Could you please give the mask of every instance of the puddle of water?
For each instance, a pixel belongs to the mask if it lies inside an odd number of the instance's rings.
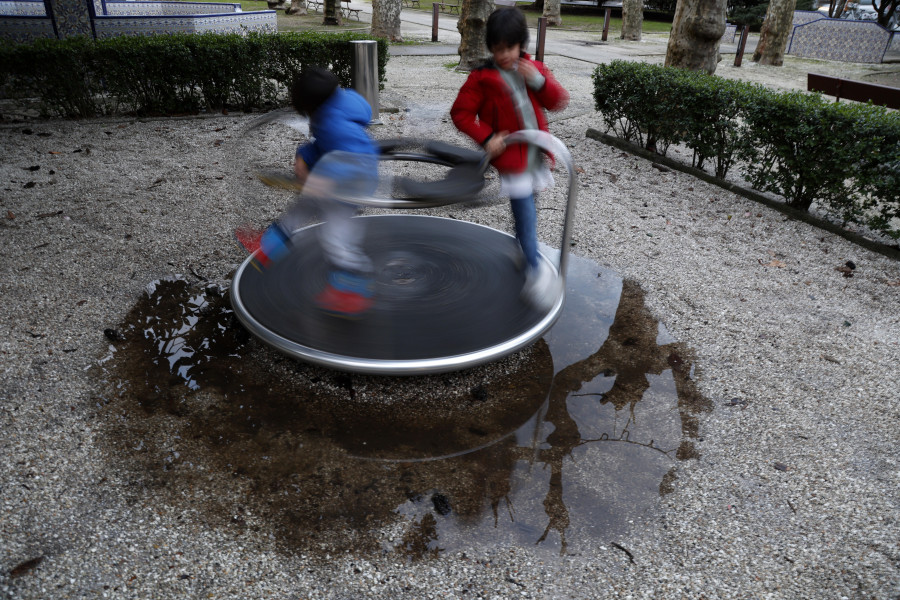
[[[97,367],[105,384],[104,409],[110,462],[131,473],[133,502],[157,501],[202,511],[206,521],[241,532],[247,528],[270,533],[282,549],[323,554],[399,552],[415,557],[438,556],[443,552],[501,545],[536,546],[553,554],[572,554],[623,532],[671,488],[677,461],[695,456],[696,414],[709,407],[693,387],[689,354],[648,314],[639,287],[584,259],[572,257],[567,304],[562,317],[544,339],[517,356],[464,372],[413,378],[398,378],[342,374],[288,359],[252,340],[234,319],[225,293],[217,286],[198,287],[179,279],[154,283],[122,325],[111,356]]]

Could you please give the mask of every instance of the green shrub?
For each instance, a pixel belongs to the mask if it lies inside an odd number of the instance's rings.
[[[852,136],[857,150],[850,168],[855,181],[856,192],[853,201],[833,203],[834,212],[844,221],[861,223],[896,239],[900,237],[900,143],[900,113],[872,106],[857,105],[860,110],[853,124]]]
[[[280,99],[284,100],[293,74],[304,66],[314,64],[331,68],[345,88],[350,86],[354,49],[351,41],[369,38],[359,33],[345,32],[336,34],[306,32],[278,34],[174,34],[154,36],[123,36],[98,40],[75,38],[64,40],[42,40],[29,44],[0,46],[0,85],[40,97],[47,116],[86,117],[107,112],[124,110],[136,114],[170,114],[193,113],[204,107],[210,110],[233,108],[248,110],[270,107]],[[384,82],[388,53],[388,42],[380,38],[377,42],[380,85]]]
[[[89,39],[82,37],[73,37],[63,40],[40,39],[31,44],[25,52],[21,46],[10,47],[9,64],[3,66],[8,70],[4,75],[18,90],[20,94],[39,97],[41,101],[41,111],[46,116],[92,117],[103,112],[102,102],[98,99],[103,90],[98,68],[99,64],[94,44]]]
[[[663,69],[644,63],[632,63],[614,60],[611,64],[600,64],[594,72],[595,106],[602,114],[607,128],[624,139],[651,149],[659,150],[664,154],[669,145],[680,141],[685,125],[677,96],[673,93],[672,80],[678,76],[677,72]]]
[[[900,238],[900,113],[871,105],[832,101],[804,92],[776,92],[758,85],[688,71],[638,63],[617,61],[597,67],[593,74],[595,103],[609,132],[634,143],[663,152],[670,143],[681,143],[693,150],[693,165],[702,169],[710,161],[716,175],[722,179],[738,160],[743,164],[743,175],[756,189],[781,195],[790,206],[806,211],[815,203],[843,222],[858,222],[892,237]]]
[[[717,177],[725,178],[747,143],[746,129],[741,119],[741,109],[756,90],[738,81],[720,79],[702,72],[678,70],[673,70],[673,84],[678,103],[683,114],[681,121],[683,131],[680,137],[685,145],[693,151],[692,164],[702,169],[708,160],[713,161],[713,170]]]
[[[140,37],[123,36],[95,41],[96,52],[101,56],[100,68],[106,83],[106,92],[127,110],[140,114],[150,114],[159,115],[197,112],[200,104],[194,82],[194,70],[198,67],[190,50],[190,34],[171,34],[173,35]]]
[[[858,155],[859,148],[851,133],[855,109],[854,105],[827,103],[821,96],[797,92],[780,92],[760,91],[756,100],[745,107],[744,116],[747,121],[751,143],[747,146],[745,175],[757,189],[774,192],[784,197],[789,205],[807,211],[816,199],[826,204],[838,202],[851,195],[851,182],[848,178],[848,169]]]

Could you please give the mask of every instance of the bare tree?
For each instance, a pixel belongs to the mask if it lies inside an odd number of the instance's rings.
[[[890,23],[891,23],[893,15],[900,9],[900,0],[873,0],[873,6],[878,14],[877,21],[879,24],[887,28]]]
[[[340,5],[340,0],[324,0],[323,10],[324,14],[323,25],[339,26],[343,24],[343,17]]]
[[[460,8],[460,16],[457,24],[457,28],[461,35],[461,40],[458,52],[460,56],[460,62],[456,70],[465,71],[470,71],[483,62],[489,53],[485,43],[486,23],[488,18],[494,7],[492,0],[462,0]]]
[[[665,65],[684,69],[702,71],[713,74],[720,59],[719,50],[720,41],[725,29],[726,0],[678,0],[666,54]]]
[[[643,0],[623,0],[622,7],[622,24],[621,39],[632,41],[640,41],[642,34],[643,12]]]
[[[831,0],[829,4],[829,8],[828,15],[831,18],[839,18],[846,8],[847,0]]]
[[[792,29],[793,15],[796,5],[796,0],[771,0],[766,15],[752,60],[762,65],[782,66],[789,35]]]
[[[402,0],[372,0],[372,9],[371,34],[374,36],[387,38],[395,42],[402,41],[401,26],[400,16],[402,7]]]
[[[545,0],[542,12],[542,16],[546,18],[547,26],[557,26],[562,24],[561,11],[561,0]]]

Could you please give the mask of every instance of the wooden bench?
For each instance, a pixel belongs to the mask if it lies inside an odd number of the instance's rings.
[[[433,4],[438,6],[440,11],[443,12],[454,13],[459,14],[459,0],[456,0],[456,2],[442,2],[438,3],[436,2]]]
[[[420,4],[419,0],[403,0],[402,3],[403,6],[409,8],[420,8]]]
[[[817,91],[831,96],[835,96],[837,100],[843,99],[861,102],[867,102],[893,109],[900,109],[900,88],[845,79],[820,74],[808,73],[808,91]]]
[[[359,21],[360,19],[359,14],[362,9],[355,9],[350,7],[350,0],[341,0],[341,9],[346,18],[350,18],[350,16],[355,14],[355,18]]]

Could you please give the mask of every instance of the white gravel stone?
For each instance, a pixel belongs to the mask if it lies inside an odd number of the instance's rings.
[[[679,462],[673,490],[626,535],[572,556],[549,556],[536,547],[475,547],[416,564],[392,555],[375,556],[291,554],[278,551],[262,522],[240,534],[208,522],[201,511],[143,502],[145,482],[117,469],[100,454],[97,387],[88,369],[110,351],[102,331],[119,323],[150,281],[180,272],[222,282],[243,258],[229,238],[243,208],[232,201],[227,148],[253,116],[235,115],[171,119],[120,118],[0,124],[3,258],[0,279],[0,368],[0,595],[10,598],[612,598],[897,598],[900,593],[900,462],[897,457],[900,365],[900,263],[681,173],[655,171],[647,162],[584,137],[586,129],[601,127],[590,96],[592,64],[559,57],[549,62],[574,99],[569,109],[554,118],[551,131],[568,145],[583,173],[574,251],[640,283],[653,316],[695,353],[696,383],[715,408],[700,419],[699,459]],[[448,107],[465,76],[446,68],[447,57],[392,57],[383,103],[410,110],[387,114],[378,137],[422,135],[467,144],[447,120]],[[466,210],[464,218],[507,229],[510,222],[505,205]],[[851,279],[834,270],[849,259],[858,265]],[[541,234],[549,244],[558,222],[543,221]],[[12,569],[37,556],[43,561],[20,574]]]

